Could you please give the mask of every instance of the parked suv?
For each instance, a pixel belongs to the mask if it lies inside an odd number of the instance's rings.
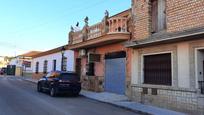
[[[49,92],[51,96],[55,96],[60,93],[68,93],[72,94],[76,96],[78,96],[81,90],[81,84],[77,75],[78,74],[73,73],[57,71],[54,71],[49,73],[38,81],[37,86],[37,88],[38,92],[49,91]]]

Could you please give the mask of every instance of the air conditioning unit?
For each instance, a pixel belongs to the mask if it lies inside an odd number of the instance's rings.
[[[80,57],[85,56],[86,56],[86,50],[85,49],[81,49],[80,51],[79,49],[79,56],[82,56]]]

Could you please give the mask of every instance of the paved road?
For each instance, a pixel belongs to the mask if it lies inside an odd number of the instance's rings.
[[[19,78],[13,77],[1,77],[0,75],[0,115],[136,115],[136,113],[120,108],[107,104],[102,103],[82,97],[71,97],[67,96],[55,97],[56,98],[51,97],[47,94],[42,93],[38,93],[36,90],[36,85],[32,83],[23,80]]]

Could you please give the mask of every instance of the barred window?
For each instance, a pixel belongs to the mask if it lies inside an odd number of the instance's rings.
[[[39,62],[36,62],[36,70],[35,68],[36,75],[39,71]]]
[[[46,60],[45,59],[43,69],[43,73],[47,73],[47,71],[48,61]]]
[[[56,60],[53,60],[53,71],[56,71]]]
[[[62,70],[63,69],[62,71],[67,71],[67,57],[64,57],[63,60]]]
[[[171,57],[171,53],[166,53],[168,54],[164,54],[152,55],[144,56],[144,83],[146,84],[163,85],[172,85],[172,72]]]

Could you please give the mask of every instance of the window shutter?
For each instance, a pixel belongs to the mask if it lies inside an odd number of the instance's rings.
[[[151,2],[152,4],[151,9],[151,13],[152,27],[152,33],[153,33],[157,32],[158,28],[158,1],[156,0],[152,0]]]
[[[160,31],[166,29],[166,0],[158,0],[158,31]]]

